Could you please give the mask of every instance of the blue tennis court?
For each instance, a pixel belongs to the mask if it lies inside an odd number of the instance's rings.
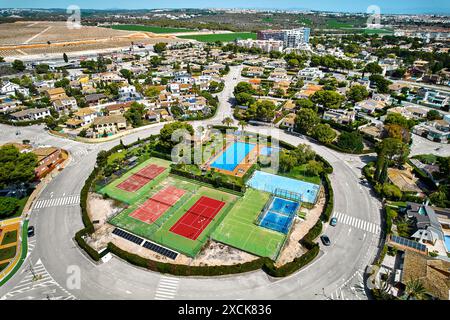
[[[274,197],[269,207],[265,213],[263,213],[263,216],[259,225],[266,228],[279,232],[286,234],[288,233],[291,226],[297,210],[299,206],[299,203],[292,201],[276,197]]]
[[[247,185],[253,188],[275,194],[277,190],[287,190],[285,191],[296,193],[301,195],[301,201],[314,204],[316,202],[318,194],[320,187],[319,185],[299,180],[289,178],[268,173],[260,171],[256,171],[251,178],[247,183]]]
[[[247,155],[249,153],[255,148],[256,145],[243,142],[234,142],[224,150],[214,161],[211,165],[211,167],[223,170],[232,171],[240,164]]]

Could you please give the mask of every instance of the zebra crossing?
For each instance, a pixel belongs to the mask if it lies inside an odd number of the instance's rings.
[[[364,288],[364,280],[363,276],[364,270],[358,270],[340,286],[336,290],[330,294],[329,299],[334,300],[356,300],[356,299],[360,300],[365,299]]]
[[[25,270],[29,273],[10,291],[0,298],[0,300],[16,299],[20,300],[25,299],[43,299],[72,300],[76,300],[76,297],[69,293],[66,289],[59,285],[47,271],[40,258],[35,265]]]
[[[174,299],[176,294],[178,290],[178,287],[179,279],[171,277],[162,276],[159,282],[157,289],[155,293],[155,300],[165,300]]]
[[[29,239],[27,244],[28,248],[27,257],[30,255],[35,247],[36,243],[36,238],[32,238],[34,239]]]
[[[77,205],[80,203],[80,196],[78,195],[70,195],[68,196],[51,198],[49,199],[40,199],[36,201],[33,207],[33,209],[40,209],[45,208],[62,206]]]
[[[374,223],[350,216],[346,214],[338,212],[334,212],[336,213],[332,216],[338,219],[338,223],[342,223],[374,234],[380,234],[381,230],[380,226]]]

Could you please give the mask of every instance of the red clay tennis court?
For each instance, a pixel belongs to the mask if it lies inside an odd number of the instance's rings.
[[[152,223],[154,222],[171,207],[185,194],[185,190],[176,188],[172,186],[170,186],[162,190],[157,193],[149,199],[140,207],[136,210],[130,214],[130,216],[146,223]]]
[[[210,223],[225,204],[224,202],[207,197],[203,196],[171,227],[170,231],[177,234],[192,240],[196,240],[201,233]]]
[[[128,192],[133,192],[137,191],[164,171],[167,168],[162,167],[152,164],[150,164],[138,172],[133,174],[121,183],[117,185],[117,188],[124,190]]]

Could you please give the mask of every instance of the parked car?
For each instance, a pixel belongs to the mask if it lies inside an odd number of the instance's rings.
[[[326,235],[322,235],[320,238],[322,242],[325,246],[330,246],[331,244],[331,242],[328,236]]]
[[[333,227],[337,225],[337,219],[338,218],[334,217],[330,220],[330,225],[333,226]]]
[[[30,237],[34,236],[35,232],[35,230],[34,226],[29,226],[27,230],[28,236]]]

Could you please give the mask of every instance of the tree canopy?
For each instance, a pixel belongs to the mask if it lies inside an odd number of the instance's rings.
[[[35,174],[34,170],[37,166],[37,158],[35,154],[30,152],[24,153],[20,153],[18,149],[11,145],[5,145],[0,148],[0,185],[4,186],[12,183],[29,182],[35,178]]]

